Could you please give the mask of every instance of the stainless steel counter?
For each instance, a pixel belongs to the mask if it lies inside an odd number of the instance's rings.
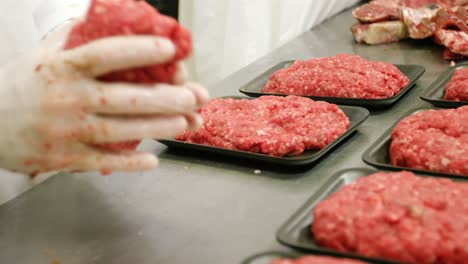
[[[135,174],[116,174],[109,177],[102,177],[95,174],[67,175],[58,175],[0,208],[0,263],[58,263],[69,264],[100,263],[104,264],[203,263],[237,263],[251,254],[266,250],[289,250],[276,242],[275,233],[280,225],[332,174],[344,168],[365,166],[361,159],[363,152],[373,142],[403,114],[411,109],[430,106],[418,97],[438,75],[449,67],[449,63],[441,58],[442,49],[429,42],[407,41],[395,44],[370,47],[354,44],[349,28],[354,21],[349,10],[295,39],[272,53],[210,88],[213,96],[236,95],[240,86],[282,60],[301,59],[345,53],[355,53],[369,59],[386,61],[397,64],[420,64],[425,66],[427,71],[414,88],[392,108],[374,113],[352,138],[336,149],[316,166],[294,171],[235,160],[197,154],[182,157],[176,153],[166,151],[164,146],[147,140],[142,147],[161,154],[161,164],[159,169],[151,173]],[[253,172],[258,169],[262,170],[259,176]]]

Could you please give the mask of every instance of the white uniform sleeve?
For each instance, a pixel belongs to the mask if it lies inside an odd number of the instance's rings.
[[[193,78],[205,84],[217,81],[252,62],[300,34],[308,30],[326,19],[359,2],[359,0],[274,0],[194,0],[190,1],[180,1],[180,22],[191,29],[194,37],[194,54],[188,65]],[[350,27],[352,25],[342,25]]]
[[[49,32],[69,19],[78,17],[83,15],[89,5],[89,0],[0,0],[0,66],[29,51],[36,48],[40,40]]]
[[[42,38],[49,32],[69,19],[83,15],[88,6],[89,0],[0,0],[0,68],[21,55],[37,48]],[[50,176],[50,174],[41,175],[33,180],[26,176],[0,170],[0,204],[1,204],[15,197]]]
[[[35,5],[35,0],[27,1],[29,0],[2,0],[0,4],[0,65],[2,65],[16,57],[20,54],[26,52],[32,48],[39,38],[32,17],[33,5]]]

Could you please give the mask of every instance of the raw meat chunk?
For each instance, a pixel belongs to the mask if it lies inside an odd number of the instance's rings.
[[[466,58],[466,57],[460,54],[453,53],[453,52],[449,50],[451,49],[445,48],[443,52],[443,58],[447,60],[462,60]]]
[[[467,58],[468,48],[468,6],[463,7],[457,6],[447,10],[443,9],[438,12],[436,22],[438,29],[435,33],[434,40],[437,44],[442,45],[447,47],[443,54],[443,58],[450,60],[457,60]]]
[[[353,16],[361,22],[366,23],[380,22],[384,21],[395,20],[402,20],[402,7],[411,8],[421,8],[430,4],[441,2],[448,2],[441,0],[374,0],[369,3],[363,5],[353,10]]]
[[[468,33],[467,18],[468,0],[375,0],[352,11],[357,20],[363,23],[371,23],[387,21],[402,21],[407,28],[410,38],[415,39],[424,39],[433,36],[437,29],[450,27],[454,26]],[[372,38],[387,40],[389,33],[384,30],[385,28],[380,26],[380,30],[375,32]],[[353,26],[353,32],[359,29],[363,32],[366,28],[366,24],[360,26]],[[364,42],[371,44],[365,41],[359,41],[362,37],[356,37],[355,33],[355,39],[359,42]],[[396,36],[389,39],[395,42]],[[374,44],[379,44],[384,42],[379,41]],[[396,29],[391,28],[393,32]]]
[[[275,72],[261,91],[265,93],[285,94],[307,96],[341,97],[346,98],[362,98],[371,99],[388,98],[396,95],[410,83],[409,79],[393,65],[383,62],[375,62],[369,61],[356,55],[343,54],[331,57],[312,59],[305,61],[296,61],[292,66]]]
[[[74,26],[65,45],[65,49],[71,49],[95,40],[107,37],[121,35],[152,35],[166,37],[172,40],[176,48],[176,56],[172,62],[162,65],[150,66],[132,69],[123,70],[104,75],[98,78],[103,81],[116,82],[147,83],[171,82],[176,70],[177,62],[185,58],[191,53],[192,45],[191,34],[184,28],[179,25],[175,19],[162,15],[155,9],[144,1],[128,0],[92,0],[91,5],[86,16],[85,20]],[[140,144],[139,140],[132,141],[100,144],[95,145],[104,149],[113,151],[128,150],[133,150]]]
[[[365,264],[365,262],[354,260],[339,258],[320,256],[306,256],[295,260],[289,260],[285,259],[281,260],[275,260],[270,264]]]
[[[409,35],[412,39],[424,39],[433,36],[437,28],[436,22],[437,15],[441,8],[439,5],[431,5],[427,7],[417,8],[402,7],[402,13],[403,21],[408,29]]]
[[[457,29],[468,33],[468,6],[457,6],[447,9],[440,9],[437,14],[435,21],[438,29]]]
[[[274,156],[298,155],[309,149],[322,149],[346,132],[350,125],[349,119],[337,105],[312,100],[307,98],[292,96],[285,97],[269,96],[265,96],[251,100],[245,99],[212,99],[209,104],[200,110],[205,121],[203,126],[195,132],[186,132],[176,139],[183,141],[236,150],[246,151],[266,154]]]
[[[378,22],[392,20],[397,20],[401,18],[400,10],[401,4],[401,0],[375,0],[363,5],[353,10],[353,16],[361,22],[365,23],[374,22]]]
[[[464,106],[456,109],[442,110],[427,110],[419,112],[403,119],[394,129],[392,135],[392,140],[390,148],[390,157],[392,165],[453,174],[463,176],[468,176],[468,106]]]
[[[380,22],[369,24],[358,24],[354,25],[351,29],[356,42],[361,43],[365,43],[371,45],[382,44],[396,42],[409,37],[407,27],[403,22],[399,21],[389,21],[385,22]]]
[[[448,7],[460,6],[464,6],[468,5],[468,0],[436,0],[437,3],[445,7],[450,8]]]
[[[438,42],[447,47],[452,53],[459,54],[464,56],[468,56],[468,34],[462,31],[454,30],[438,29],[435,36]]]
[[[402,6],[404,6],[412,8],[419,8],[434,4],[450,7],[458,4],[458,2],[465,1],[467,0],[404,0]]]
[[[467,101],[468,103],[468,68],[464,68],[456,71],[452,77],[451,81],[446,85],[445,99],[447,100],[458,101]]]
[[[446,179],[420,177],[408,172],[400,172],[388,173],[381,172],[361,178],[338,191],[319,204],[313,212],[314,220],[311,229],[316,241],[322,246],[345,252],[351,252],[370,257],[393,260],[404,263],[421,264],[466,264],[468,259],[468,204],[466,200],[468,196],[468,184],[463,182],[457,182]]]

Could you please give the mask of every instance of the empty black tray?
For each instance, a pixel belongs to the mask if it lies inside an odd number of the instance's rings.
[[[350,98],[330,97],[304,96],[315,100],[326,101],[332,103],[344,105],[359,106],[365,107],[371,109],[380,109],[389,107],[395,103],[404,96],[404,94],[410,90],[415,84],[418,79],[422,76],[425,71],[425,67],[418,65],[394,65],[411,80],[410,81],[409,85],[403,89],[400,93],[392,97],[383,99],[370,99]],[[257,97],[265,95],[287,96],[283,94],[278,94],[262,93],[261,90],[274,72],[288,67],[295,61],[284,61],[271,68],[255,79],[246,84],[239,89],[240,92],[252,97]]]
[[[189,143],[176,140],[158,140],[163,144],[171,148],[174,148],[186,150],[196,150],[228,156],[253,160],[265,162],[277,165],[294,166],[299,166],[312,164],[318,161],[322,157],[329,152],[336,146],[351,135],[357,128],[369,116],[369,112],[366,108],[347,106],[339,106],[343,112],[347,115],[351,123],[350,128],[342,135],[333,142],[321,150],[306,150],[302,155],[292,156],[278,157],[262,154],[244,151],[233,150],[199,144]],[[253,99],[251,98],[246,98],[232,97],[230,98],[243,99]]]
[[[445,93],[445,88],[448,83],[451,79],[456,70],[468,67],[468,63],[464,63],[459,65],[452,67],[445,72],[433,83],[425,94],[421,96],[421,100],[422,99],[438,107],[451,108],[456,108],[464,105],[468,105],[468,102],[449,101],[444,99]]]
[[[414,171],[412,172],[434,175],[432,176],[447,177],[457,179],[465,177],[468,177],[468,175],[460,175],[431,171],[427,170],[415,169],[407,167],[394,166],[390,163],[389,150],[391,142],[391,135],[394,128],[403,118],[422,110],[415,110],[415,111],[408,113],[397,122],[389,129],[373,144],[369,148],[363,155],[363,160],[368,164],[381,169],[401,171],[400,170]]]

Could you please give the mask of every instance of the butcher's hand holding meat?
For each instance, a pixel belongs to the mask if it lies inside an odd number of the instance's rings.
[[[10,170],[31,174],[49,171],[97,170],[107,174],[110,170],[125,171],[139,171],[152,169],[157,166],[157,158],[152,154],[133,151],[112,151],[93,146],[103,143],[148,138],[172,138],[188,129],[194,129],[201,125],[202,119],[194,110],[207,102],[208,95],[205,89],[195,84],[188,83],[181,66],[171,84],[141,85],[120,82],[114,83],[96,81],[94,77],[118,70],[150,65],[166,63],[174,57],[176,52],[173,43],[165,38],[150,36],[131,36],[106,38],[66,51],[44,48],[32,55],[24,56],[0,69],[0,130],[3,134],[0,138],[0,167]]]

